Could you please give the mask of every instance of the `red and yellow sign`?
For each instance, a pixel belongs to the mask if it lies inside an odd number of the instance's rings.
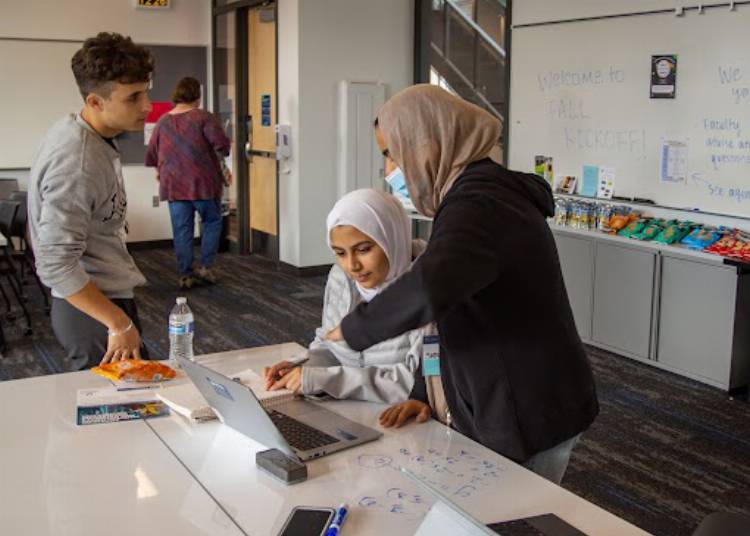
[[[164,9],[170,7],[170,0],[135,0],[136,6],[137,8],[148,9]]]

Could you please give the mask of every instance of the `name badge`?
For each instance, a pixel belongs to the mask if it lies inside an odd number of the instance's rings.
[[[439,335],[427,335],[423,337],[422,358],[422,367],[424,377],[433,376],[440,376],[440,354]]]

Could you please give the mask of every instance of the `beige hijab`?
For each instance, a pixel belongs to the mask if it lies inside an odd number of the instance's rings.
[[[378,114],[378,123],[391,157],[404,173],[410,197],[417,210],[424,215],[432,217],[457,178],[470,163],[486,157],[499,139],[501,124],[494,116],[478,107],[434,85],[420,84],[403,90],[387,101]]]

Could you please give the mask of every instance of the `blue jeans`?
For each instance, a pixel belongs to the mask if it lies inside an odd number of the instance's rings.
[[[533,472],[559,485],[561,482],[567,468],[571,453],[579,439],[581,434],[579,434],[545,451],[536,454],[526,461],[522,465]]]
[[[221,206],[220,200],[214,199],[207,200],[183,201],[169,201],[169,207],[173,232],[173,239],[180,275],[186,276],[193,273],[193,248],[195,211],[199,213],[202,224],[201,249],[201,266],[208,268],[214,263],[218,250],[222,228]]]

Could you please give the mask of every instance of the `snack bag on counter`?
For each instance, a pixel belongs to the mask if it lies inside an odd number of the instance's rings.
[[[703,250],[718,241],[722,237],[722,232],[718,229],[706,226],[695,228],[692,232],[682,239],[681,243],[692,249]]]
[[[603,204],[598,206],[597,212],[597,216],[596,227],[599,231],[606,232],[610,232],[609,223],[614,213],[614,207],[609,204]]]
[[[654,238],[654,242],[670,245],[678,242],[681,240],[691,232],[695,224],[691,222],[684,222],[680,223],[670,223],[659,235]]]
[[[113,381],[140,382],[156,382],[174,378],[176,374],[174,370],[168,366],[157,361],[153,361],[134,359],[126,359],[124,360],[112,362],[92,368],[91,371]]]
[[[733,243],[727,248],[725,252],[720,254],[730,257],[745,260],[750,259],[750,237],[739,231],[735,231],[732,235],[733,239]]]
[[[704,249],[707,252],[723,256],[728,255],[738,242],[738,237],[736,233],[731,233],[722,237],[716,242]]]
[[[639,220],[632,221],[624,228],[617,233],[620,236],[631,238],[638,233],[642,231],[649,221],[645,219],[637,219]]]
[[[589,208],[589,223],[588,227],[592,230],[596,230],[598,226],[598,206],[592,204]]]
[[[750,240],[743,238],[741,241],[742,245],[738,254],[738,258],[746,262],[750,261]]]
[[[587,203],[580,202],[575,205],[573,211],[573,221],[568,225],[577,229],[589,229],[591,217],[590,215],[592,207]]]
[[[667,223],[663,220],[653,220],[647,224],[641,231],[630,236],[630,238],[645,241],[650,241],[652,240],[661,233]]]
[[[636,219],[632,214],[616,214],[609,220],[608,227],[613,234],[617,233],[623,229],[629,224]]]
[[[570,203],[564,198],[555,198],[555,212],[553,218],[553,224],[560,226],[564,226],[567,224],[569,207]]]

